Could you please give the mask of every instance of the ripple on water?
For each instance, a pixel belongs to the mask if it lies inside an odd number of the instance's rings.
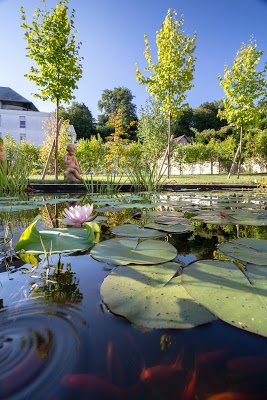
[[[78,364],[84,348],[84,342],[82,338],[82,333],[85,328],[85,322],[74,307],[44,303],[36,303],[26,301],[12,308],[7,308],[0,311],[0,399],[38,399],[53,399],[62,376],[72,372]]]

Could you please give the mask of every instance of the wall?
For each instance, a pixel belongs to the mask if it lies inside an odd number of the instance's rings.
[[[42,128],[43,124],[43,120],[50,117],[51,113],[45,112],[28,111],[20,110],[14,110],[0,109],[0,137],[4,138],[5,134],[8,134],[16,139],[16,141],[20,143],[23,136],[29,142],[37,145],[41,145],[45,139],[45,135]],[[20,116],[25,116],[26,128],[20,128]]]

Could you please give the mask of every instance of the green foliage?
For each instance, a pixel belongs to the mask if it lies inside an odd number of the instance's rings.
[[[17,142],[14,137],[6,134],[4,138],[4,145],[6,152],[4,163],[0,163],[0,194],[16,194],[25,192],[28,185],[28,181],[29,177],[34,170],[38,161],[40,148],[38,146],[31,144],[25,140],[20,143]]]
[[[136,190],[144,190],[150,192],[158,190],[160,186],[166,178],[165,173],[167,168],[161,167],[161,163],[159,163],[158,159],[153,156],[153,153],[147,153],[145,144],[144,146],[139,142],[134,142],[126,146],[125,151],[125,156],[123,161],[124,171],[126,175],[130,182]]]
[[[137,127],[137,137],[143,145],[146,155],[149,159],[152,162],[156,161],[164,156],[167,146],[168,139],[167,134],[167,123],[161,110],[159,102],[155,101],[150,97],[146,102],[145,106],[141,108],[140,112],[140,116]]]
[[[240,49],[237,53],[231,68],[224,67],[224,77],[219,76],[220,86],[222,86],[226,96],[223,100],[224,109],[219,111],[219,117],[226,119],[230,123],[238,127],[246,127],[256,122],[259,118],[264,109],[267,100],[266,91],[267,85],[265,77],[267,65],[264,66],[263,70],[257,71],[257,67],[264,52],[257,50],[256,42],[251,39],[248,45],[242,44]]]
[[[20,9],[21,13],[22,25],[21,25],[25,32],[24,37],[28,44],[27,49],[27,57],[34,61],[38,67],[31,66],[29,73],[25,75],[29,80],[33,81],[41,88],[39,94],[34,94],[34,96],[46,100],[50,99],[54,103],[61,101],[68,103],[75,97],[72,94],[73,90],[77,88],[76,82],[81,78],[82,72],[81,59],[78,54],[80,48],[80,44],[76,45],[76,30],[74,30],[74,9],[68,17],[68,0],[62,0],[57,3],[55,8],[53,8],[49,11],[36,7],[32,18],[33,18],[31,25],[27,23],[24,7]],[[46,0],[41,1],[46,5]]]
[[[148,65],[144,70],[150,72],[150,76],[147,78],[143,76],[138,67],[135,68],[137,81],[144,85],[147,85],[147,90],[152,96],[161,101],[161,108],[167,119],[170,113],[173,117],[179,114],[181,105],[186,98],[185,92],[193,87],[193,76],[195,60],[193,54],[195,50],[196,36],[195,33],[192,39],[184,35],[183,24],[183,18],[176,20],[176,11],[169,9],[161,29],[156,33],[156,42],[158,50],[158,62],[154,64],[150,53],[151,49],[149,44],[147,34],[144,35],[145,45],[145,55]]]
[[[45,140],[40,148],[39,155],[39,163],[43,169],[45,165],[52,148],[55,139],[57,127],[56,124],[56,120],[54,116],[51,116],[49,119],[45,120],[43,128],[45,135]],[[67,120],[61,123],[59,135],[58,140],[58,169],[61,174],[65,169],[64,155],[66,154],[66,145],[72,142],[73,138],[69,130],[69,121]],[[55,161],[55,156],[54,152],[52,152],[48,166],[48,171],[52,174]]]
[[[99,135],[97,137],[93,136],[89,139],[85,139],[83,138],[77,141],[76,146],[77,144],[77,150],[76,155],[78,159],[82,169],[83,173],[90,170],[95,174],[99,173],[103,169],[104,163],[103,161],[105,152],[103,143]]]
[[[102,92],[101,100],[98,101],[98,108],[103,114],[98,116],[99,123],[106,124],[113,113],[118,112],[119,108],[121,110],[122,122],[124,128],[126,129],[132,121],[137,121],[136,109],[136,105],[132,102],[134,97],[130,89],[123,87],[116,87],[112,90],[106,89]],[[136,130],[133,126],[130,130]]]
[[[223,105],[222,101],[215,101],[211,102],[206,102],[202,104],[198,107],[193,110],[193,127],[200,132],[209,129],[219,130],[219,129],[227,124],[227,120],[218,118],[218,112],[220,109],[223,110]]]
[[[59,116],[64,119],[68,119],[71,125],[73,125],[77,136],[77,140],[84,138],[90,138],[95,131],[93,124],[93,118],[92,114],[88,108],[84,103],[72,102],[71,106],[67,108],[61,107],[59,111]]]

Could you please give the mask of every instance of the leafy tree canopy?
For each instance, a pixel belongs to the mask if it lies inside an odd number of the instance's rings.
[[[267,68],[266,64],[261,72],[257,70],[258,65],[263,52],[258,50],[256,42],[251,38],[248,45],[242,44],[240,49],[237,53],[231,68],[226,67],[225,65],[223,77],[219,75],[220,86],[224,87],[225,97],[223,100],[224,109],[219,111],[219,116],[226,119],[230,123],[240,128],[250,125],[259,119],[259,117],[266,106],[267,100],[267,84],[265,76]]]
[[[132,93],[128,88],[124,87],[116,87],[112,90],[106,89],[102,92],[101,100],[98,101],[98,108],[103,114],[99,115],[98,118],[99,123],[106,124],[111,116],[115,113],[120,109],[123,127],[127,128],[132,121],[137,121],[136,106],[133,102],[134,97]]]
[[[90,138],[94,133],[95,135],[94,120],[92,114],[88,107],[84,103],[72,102],[71,106],[67,108],[61,107],[59,111],[60,117],[64,119],[68,119],[71,125],[73,125],[77,135],[77,140],[83,138]]]

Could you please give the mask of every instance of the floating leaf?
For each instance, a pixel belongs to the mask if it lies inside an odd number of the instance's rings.
[[[218,251],[226,255],[230,258],[232,258],[249,263],[260,265],[267,265],[267,240],[262,239],[248,238],[238,238],[240,239],[231,240],[227,242],[223,243],[218,246]]]
[[[38,205],[32,204],[13,204],[5,205],[1,204],[0,207],[0,212],[16,212],[21,211],[30,210],[38,208]]]
[[[150,223],[143,226],[146,228],[154,229],[170,233],[175,233],[173,234],[189,232],[194,231],[195,228],[191,225],[180,224],[180,223],[173,225],[174,224],[169,225],[154,223]]]
[[[267,268],[254,265],[248,265],[248,270],[249,280],[233,263],[224,261],[214,260],[201,260],[193,263],[185,269],[182,278],[182,284],[188,292],[194,299],[224,321],[239,328],[267,337],[267,272]]]
[[[173,225],[178,224],[190,225],[190,220],[186,218],[180,218],[164,216],[160,218],[155,218],[154,221],[155,222],[159,224]]]
[[[85,228],[56,228],[38,231],[36,227],[37,222],[41,219],[41,216],[37,216],[31,225],[22,233],[15,247],[15,251],[21,251],[36,254],[40,254],[44,253],[44,247],[48,253],[55,253],[72,252],[80,250],[85,250],[90,248],[94,245],[95,237],[93,229],[90,222],[85,224]],[[98,232],[100,228],[96,228],[97,224],[93,225]]]
[[[115,235],[121,236],[145,238],[151,238],[162,237],[166,236],[166,234],[162,232],[157,232],[154,230],[144,228],[138,225],[132,224],[123,224],[125,225],[120,225],[113,228],[112,229],[112,233],[117,234]]]
[[[146,239],[140,242],[135,238],[116,238],[97,243],[90,252],[91,256],[100,261],[116,265],[127,265],[132,263],[139,264],[158,264],[172,260],[177,256],[177,251],[174,246],[167,242],[155,240]]]
[[[133,323],[146,327],[153,328],[173,328],[180,329],[189,328],[212,321],[215,317],[204,308],[195,302],[192,298],[186,291],[181,284],[181,276],[173,277],[177,270],[179,264],[171,262],[162,264],[149,266],[137,265],[131,265],[127,267],[118,267],[110,274],[105,278],[101,287],[101,295],[103,300],[112,312],[123,316]]]

